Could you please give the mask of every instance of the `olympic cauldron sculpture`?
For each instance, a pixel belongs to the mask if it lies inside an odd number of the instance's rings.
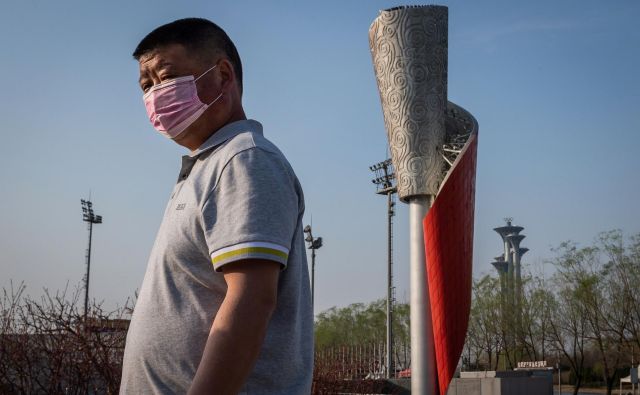
[[[383,10],[370,27],[369,40],[393,164],[396,172],[398,193],[401,200],[410,205],[411,309],[412,392],[420,394],[445,394],[463,348],[470,310],[476,161],[478,124],[470,113],[447,99],[448,9],[442,6],[409,6]]]

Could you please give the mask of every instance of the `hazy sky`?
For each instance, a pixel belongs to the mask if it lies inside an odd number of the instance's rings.
[[[0,183],[0,287],[24,280],[31,295],[79,283],[85,271],[86,224],[81,220],[80,200],[91,192],[96,213],[104,216],[104,223],[95,227],[90,294],[110,308],[122,303],[141,285],[146,261],[185,150],[155,132],[148,122],[137,83],[137,64],[130,55],[139,40],[153,28],[181,17],[207,17],[222,26],[236,43],[244,64],[244,102],[247,115],[262,122],[267,136],[287,155],[302,183],[307,200],[306,224],[313,218],[314,233],[324,238],[325,245],[318,252],[316,271],[316,312],[337,305],[369,301],[386,296],[386,200],[375,194],[368,166],[386,158],[386,137],[368,44],[368,27],[380,10],[401,4],[389,1],[278,2],[252,1],[155,2],[153,7],[140,1],[2,1],[0,16],[0,78]],[[526,230],[524,265],[538,273],[551,248],[567,238],[587,245],[599,231],[620,228],[628,234],[640,232],[639,194],[640,104],[640,28],[640,1],[445,2],[449,7],[449,99],[472,112],[480,124],[476,205],[474,274],[491,273],[490,260],[501,252],[501,239],[492,229],[507,215]],[[395,246],[397,296],[400,301],[408,299],[408,207],[398,205]]]

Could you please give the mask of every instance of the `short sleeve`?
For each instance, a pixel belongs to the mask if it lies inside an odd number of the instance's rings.
[[[282,270],[286,268],[289,252],[298,220],[298,195],[296,178],[285,159],[277,153],[255,147],[243,151],[232,157],[222,170],[213,190],[203,204],[202,211],[205,237],[214,269],[218,271],[226,264],[246,259],[265,259],[280,263]]]

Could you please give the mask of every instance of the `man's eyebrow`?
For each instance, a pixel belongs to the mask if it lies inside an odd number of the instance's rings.
[[[173,67],[174,66],[172,62],[166,61],[161,61],[156,65],[153,66],[158,70],[161,70]],[[141,73],[141,74],[138,81],[140,82],[147,76],[148,72],[146,70]],[[147,62],[143,62],[141,63],[145,63]]]
[[[174,65],[171,62],[167,61],[161,61],[156,67],[159,69],[163,69],[168,67],[172,67]]]

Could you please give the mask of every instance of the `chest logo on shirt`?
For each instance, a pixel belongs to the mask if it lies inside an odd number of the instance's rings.
[[[186,203],[181,203],[176,206],[176,210],[182,210],[186,207]]]

